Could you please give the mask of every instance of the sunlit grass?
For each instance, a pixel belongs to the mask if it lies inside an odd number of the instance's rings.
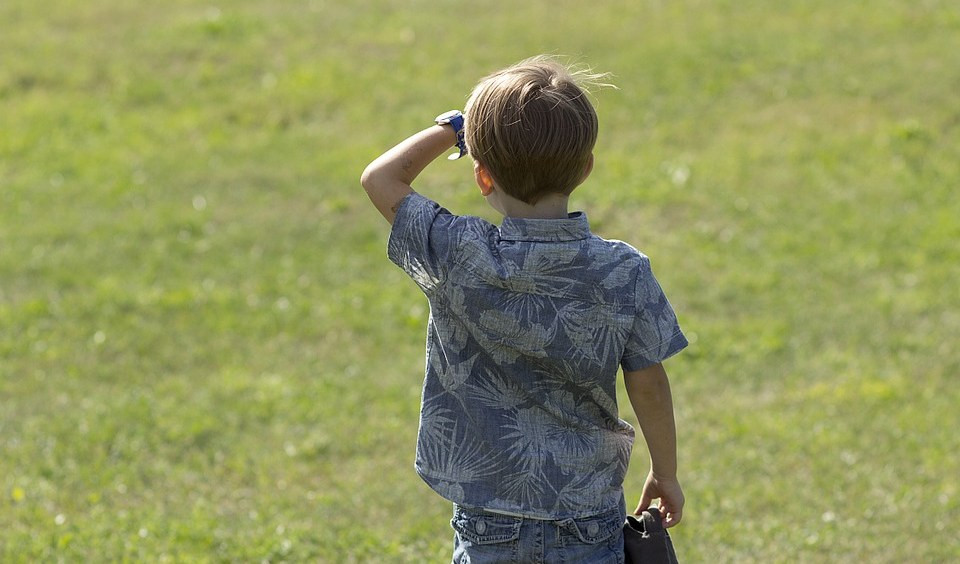
[[[489,71],[538,52],[565,53],[612,74],[617,88],[595,93],[601,128],[595,173],[573,198],[599,234],[629,241],[648,253],[694,344],[670,363],[680,428],[681,474],[689,505],[674,542],[685,561],[948,561],[960,559],[960,474],[956,378],[960,370],[960,216],[957,88],[960,84],[960,14],[950,2],[713,2],[339,3],[327,2],[202,4],[185,0],[151,5],[92,2],[0,3],[0,304],[0,561],[448,561],[450,507],[417,479],[412,467],[422,368],[426,301],[385,256],[387,227],[358,188],[358,173],[377,153],[462,102],[475,80]],[[416,187],[456,211],[497,219],[476,193],[467,164],[442,162],[429,169]],[[634,502],[644,477],[645,455],[638,446],[626,491]]]

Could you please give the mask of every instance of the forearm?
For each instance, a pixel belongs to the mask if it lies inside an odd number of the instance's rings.
[[[658,364],[639,371],[625,373],[625,388],[636,415],[651,458],[651,469],[658,478],[675,479],[677,472],[677,463],[676,430],[671,390],[666,373],[662,365]]]
[[[429,163],[436,159],[457,142],[457,135],[450,126],[435,125],[419,132],[401,142],[380,156],[368,165],[361,176],[361,183],[373,203],[385,218],[392,223],[396,213],[396,206],[412,189],[411,184]]]

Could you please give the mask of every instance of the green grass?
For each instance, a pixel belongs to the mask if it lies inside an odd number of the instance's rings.
[[[960,198],[960,9],[949,1],[455,2],[201,2],[129,3],[14,0],[0,4],[0,422],[0,557],[1,561],[449,561],[449,506],[417,479],[412,464],[422,367],[426,300],[385,257],[386,226],[357,185],[360,171],[379,152],[463,100],[481,75],[534,53],[562,53],[614,74],[618,89],[596,93],[601,129],[595,173],[572,200],[601,235],[631,241],[648,253],[694,345],[670,362],[680,433],[681,476],[688,499],[684,523],[672,532],[681,558],[693,562],[957,561],[960,557],[960,410]],[[417,188],[456,211],[496,219],[473,188],[468,164],[441,162],[427,170]],[[634,504],[645,474],[645,452],[638,445],[626,493]]]

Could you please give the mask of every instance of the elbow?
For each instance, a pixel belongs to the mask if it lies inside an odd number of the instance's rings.
[[[360,182],[367,194],[373,198],[378,194],[383,192],[390,183],[390,179],[385,170],[374,162],[367,166],[362,173],[360,177]]]
[[[372,164],[366,167],[361,174],[360,179],[360,183],[366,192],[370,192],[375,181],[375,171]]]

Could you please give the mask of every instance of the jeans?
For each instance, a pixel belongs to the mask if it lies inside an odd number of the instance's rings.
[[[455,505],[451,525],[455,529],[453,564],[524,563],[575,563],[582,564],[603,563],[622,564],[624,560],[623,535],[624,512],[619,508],[596,516],[552,521],[511,516]]]

